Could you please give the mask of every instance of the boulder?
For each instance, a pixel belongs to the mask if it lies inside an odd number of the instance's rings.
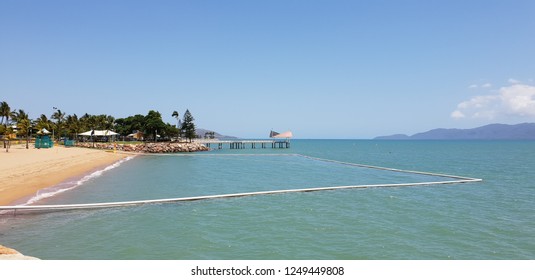
[[[192,152],[207,151],[210,149],[202,144],[198,143],[188,143],[166,142],[153,143],[139,144],[119,144],[115,145],[112,143],[106,143],[78,142],[76,145],[79,147],[100,149],[111,150],[115,149],[119,151],[131,152],[152,153],[169,153],[188,152]]]

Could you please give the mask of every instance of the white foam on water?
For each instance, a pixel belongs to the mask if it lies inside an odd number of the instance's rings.
[[[52,187],[41,190],[39,190],[35,196],[31,198],[25,203],[19,205],[29,205],[34,203],[43,199],[49,198],[78,187],[91,180],[98,177],[102,176],[106,172],[113,169],[118,167],[125,162],[130,160],[134,158],[134,156],[129,156],[114,163],[100,170],[94,171],[93,173],[86,175],[78,180],[74,181],[64,182]]]

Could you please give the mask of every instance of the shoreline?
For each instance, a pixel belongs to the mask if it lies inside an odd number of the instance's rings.
[[[33,257],[24,255],[16,250],[12,249],[13,248],[6,247],[0,244],[0,261],[3,260],[40,260],[37,258]]]
[[[74,147],[66,148],[61,146],[48,149],[36,149],[32,147],[26,149],[25,144],[13,146],[7,154],[5,151],[0,151],[0,199],[0,205],[8,206],[23,203],[36,196],[40,190],[42,190],[53,187],[74,178],[82,178],[87,175],[111,165],[131,155],[95,149],[90,149]]]

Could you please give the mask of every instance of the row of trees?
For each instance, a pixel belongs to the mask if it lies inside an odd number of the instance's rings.
[[[142,132],[147,140],[156,140],[158,135],[163,138],[167,139],[171,139],[175,137],[184,137],[190,140],[195,137],[195,128],[194,119],[189,110],[186,110],[183,121],[180,121],[178,112],[174,111],[171,116],[177,118],[177,126],[163,122],[161,114],[158,111],[150,110],[146,116],[139,114],[125,118],[116,119],[110,115],[91,115],[87,113],[80,117],[75,114],[69,115],[62,111],[56,108],[50,119],[44,114],[34,120],[30,119],[28,114],[22,109],[12,111],[7,102],[0,102],[0,134],[6,138],[16,132],[18,136],[29,138],[31,134],[44,129],[52,132],[56,139],[63,137],[74,138],[80,133],[91,130],[112,130],[123,136],[126,136],[134,132]],[[12,128],[14,124],[16,129]]]

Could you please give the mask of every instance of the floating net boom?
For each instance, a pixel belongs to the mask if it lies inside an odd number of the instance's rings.
[[[98,203],[74,204],[52,205],[29,205],[7,206],[0,206],[0,214],[13,211],[52,211],[65,210],[88,209],[110,208],[152,204],[173,203],[206,200],[245,197],[252,196],[281,194],[305,192],[332,191],[338,190],[395,187],[405,187],[424,186],[454,184],[481,182],[482,179],[437,173],[398,169],[345,162],[308,156],[299,154],[235,154],[215,155],[212,154],[203,156],[296,156],[306,158],[312,160],[364,168],[381,170],[404,173],[424,175],[454,179],[452,180],[405,183],[379,184],[369,184],[321,187],[264,191],[209,195],[188,197],[144,200]],[[186,156],[177,154],[178,155],[164,155],[167,156]],[[194,155],[198,157],[203,155]]]

